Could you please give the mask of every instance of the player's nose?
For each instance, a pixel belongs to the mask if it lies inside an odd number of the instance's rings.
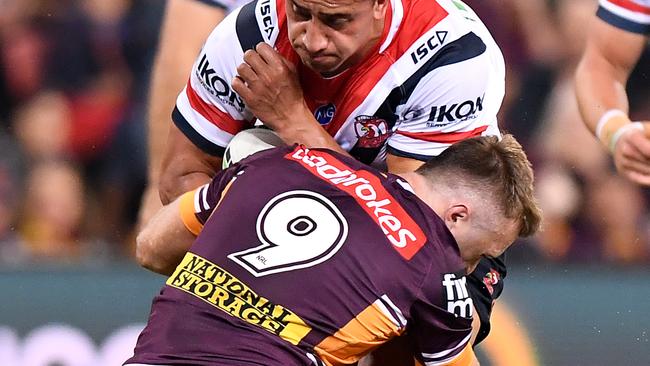
[[[311,21],[306,27],[303,36],[303,43],[307,51],[311,54],[315,54],[324,50],[327,48],[328,40],[327,36],[321,26],[317,22]]]

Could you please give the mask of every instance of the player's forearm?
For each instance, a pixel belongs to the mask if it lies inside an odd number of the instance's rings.
[[[182,221],[179,214],[180,208],[180,200],[176,199],[175,201],[161,208],[148,222],[138,235],[136,241],[136,257],[140,265],[150,270],[161,274],[170,275],[173,271],[189,248],[194,239],[194,235],[187,230]]]
[[[222,158],[210,155],[206,153],[199,148],[191,141],[174,125],[170,123],[171,125],[169,136],[164,159],[163,160],[159,188],[160,197],[163,204],[167,204],[185,192],[192,190],[210,181],[221,168]]]
[[[282,127],[276,129],[275,131],[286,144],[291,145],[295,143],[303,144],[308,147],[317,148],[326,148],[348,155],[347,151],[343,149],[329,133],[322,128],[308,110],[305,107],[305,111],[295,114],[290,121],[284,123]]]
[[[593,53],[595,51],[588,51],[589,53],[584,56],[576,71],[576,93],[579,107],[584,123],[595,135],[598,123],[603,116],[607,111],[616,109],[627,113],[628,107],[628,101],[627,94],[625,90],[625,84],[627,80],[627,75],[617,70],[603,58]]]
[[[628,100],[625,88],[629,75],[641,54],[646,42],[645,36],[617,28],[595,17],[588,32],[588,37],[583,56],[576,71],[576,93],[581,114],[586,125],[601,141],[604,145],[611,149],[612,141],[616,140],[616,132],[622,127],[630,124],[627,118]],[[609,123],[609,116],[619,115]],[[606,112],[616,110],[616,114]]]
[[[170,116],[175,104],[176,97],[186,82],[189,69],[185,69],[182,62],[177,66],[172,66],[174,63],[173,58],[166,57],[166,54],[160,54],[155,64],[150,87],[150,95],[148,113],[148,132],[149,164],[149,183],[157,187],[170,123]],[[169,70],[173,70],[170,74],[166,74]],[[180,69],[186,70],[181,73]]]
[[[184,86],[187,81],[191,68],[202,45],[209,33],[224,17],[223,9],[192,0],[170,0],[167,4],[160,40],[151,80],[148,113],[149,165],[149,176],[150,184],[157,185],[164,153],[170,122],[169,118],[179,92]]]
[[[210,182],[214,174],[203,171],[196,171],[192,172],[173,172],[169,173],[163,172],[159,189],[160,198],[163,204],[166,205],[184,193],[194,189],[202,185]]]

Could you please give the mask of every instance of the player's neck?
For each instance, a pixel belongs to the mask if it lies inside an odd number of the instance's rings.
[[[397,174],[402,178],[407,181],[412,188],[417,197],[430,207],[439,217],[444,213],[445,204],[446,202],[442,194],[432,188],[430,183],[421,175],[415,172],[406,172]]]

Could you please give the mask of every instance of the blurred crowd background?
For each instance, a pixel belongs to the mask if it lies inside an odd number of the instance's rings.
[[[132,261],[137,215],[147,175],[146,102],[150,73],[165,3],[159,0],[0,0],[0,267],[40,264],[76,265]],[[538,196],[546,217],[543,233],[512,248],[510,263],[607,263],[630,265],[650,262],[650,197],[648,190],[632,185],[617,176],[607,153],[582,125],[573,91],[573,73],[584,44],[586,24],[597,8],[597,0],[465,0],[482,18],[502,48],[507,64],[507,93],[501,114],[501,127],[515,135],[526,148],[536,171]],[[633,119],[650,118],[649,62],[642,60],[629,83]]]

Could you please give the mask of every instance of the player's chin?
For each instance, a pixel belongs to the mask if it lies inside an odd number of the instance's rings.
[[[318,56],[312,58],[310,57],[303,61],[310,69],[323,75],[333,75],[337,74],[340,67],[341,63],[339,59],[333,56]]]

